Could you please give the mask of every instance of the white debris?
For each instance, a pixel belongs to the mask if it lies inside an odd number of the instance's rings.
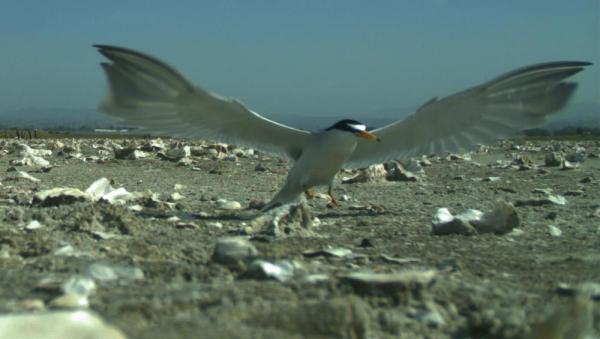
[[[85,308],[89,307],[89,301],[87,296],[73,293],[68,293],[59,296],[51,300],[49,304],[50,308],[63,309],[68,309]]]
[[[41,180],[32,176],[26,172],[17,170],[14,174],[5,178],[5,180],[14,180],[12,181],[24,180],[34,182],[40,182]]]
[[[504,234],[509,232],[521,224],[515,209],[510,203],[499,201],[491,212],[485,213],[478,210],[470,209],[460,214],[453,216],[447,208],[441,208],[436,211],[432,221],[432,232],[437,235],[458,234],[468,235],[479,232],[482,233],[489,233]]]
[[[249,266],[246,275],[250,277],[262,279],[274,279],[281,282],[287,281],[294,277],[296,271],[302,267],[300,263],[292,260],[284,260],[273,263],[262,260],[254,260]]]
[[[34,230],[42,228],[44,226],[37,220],[31,220],[24,228],[27,230]]]
[[[361,183],[374,181],[385,180],[386,176],[387,176],[387,172],[383,164],[375,164],[377,165],[372,165],[366,168],[359,169],[355,175],[351,177],[346,177],[342,178],[342,183],[346,184],[357,183]]]
[[[242,208],[242,206],[239,202],[235,201],[232,201],[224,199],[218,199],[216,202],[216,206],[218,209],[229,210],[238,210]]]
[[[548,228],[548,234],[555,237],[559,237],[563,234],[562,233],[561,229],[556,226],[552,225],[549,225]]]
[[[125,335],[115,328],[107,325],[97,316],[90,312],[78,310],[76,311],[60,311],[41,313],[9,314],[0,315],[0,339],[11,339],[15,338],[24,339],[61,339],[65,338],[80,339],[126,339]]]
[[[87,272],[89,277],[94,279],[98,281],[108,281],[119,280],[126,281],[143,279],[144,275],[143,271],[139,267],[127,266],[119,265],[101,262],[93,264],[89,266]]]
[[[185,197],[178,192],[173,192],[170,196],[169,198],[171,202],[172,201],[175,202],[175,201],[179,201],[185,198]]]
[[[43,206],[56,206],[64,204],[70,204],[75,202],[86,201],[90,201],[94,198],[89,194],[74,188],[58,187],[35,193],[33,199],[33,204],[39,204]]]

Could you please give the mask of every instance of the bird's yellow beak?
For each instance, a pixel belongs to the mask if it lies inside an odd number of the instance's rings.
[[[367,131],[361,131],[359,132],[355,132],[355,136],[356,134],[359,138],[360,137],[373,141],[377,141],[379,142],[381,141],[379,137],[374,134]]]

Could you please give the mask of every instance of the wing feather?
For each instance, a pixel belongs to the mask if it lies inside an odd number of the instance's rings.
[[[145,54],[125,48],[103,45],[94,45],[110,61],[101,64],[108,79],[109,93],[100,108],[106,113],[132,126],[142,127],[145,132],[156,134],[167,134],[175,136],[200,137],[251,147],[297,159],[300,155],[310,133],[272,121],[250,110],[237,100],[224,98],[195,86],[176,70],[165,63]]]
[[[380,143],[372,143],[360,140],[351,158],[346,162],[345,167],[357,167],[390,160],[425,154],[433,150],[437,153],[472,150],[479,144],[492,142],[496,139],[512,136],[523,130],[543,123],[547,116],[563,108],[577,87],[577,83],[564,81],[569,77],[581,71],[592,63],[576,61],[561,61],[530,65],[502,75],[490,81],[439,100],[434,98],[426,102],[412,115],[402,120],[371,131],[382,139]]]

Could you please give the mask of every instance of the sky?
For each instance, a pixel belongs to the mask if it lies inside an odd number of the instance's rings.
[[[84,109],[96,107],[106,91],[106,82],[98,64],[103,60],[91,44],[109,44],[137,49],[153,55],[177,68],[197,85],[225,96],[237,98],[254,110],[265,115],[337,116],[417,107],[434,96],[445,96],[487,80],[512,69],[533,63],[558,60],[579,60],[596,63],[576,78],[581,83],[573,102],[600,102],[600,0],[448,0],[360,1],[356,0],[272,1],[263,0],[147,1],[65,1],[3,0],[0,16],[0,112],[30,107]]]

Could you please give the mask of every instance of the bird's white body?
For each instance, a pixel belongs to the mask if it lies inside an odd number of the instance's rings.
[[[565,80],[591,64],[579,61],[558,61],[532,65],[512,71],[476,86],[441,99],[434,98],[425,103],[413,114],[404,119],[368,132],[362,123],[345,118],[322,132],[308,132],[272,121],[252,111],[236,100],[224,98],[194,85],[176,70],[165,63],[150,56],[130,49],[111,46],[97,45],[98,50],[112,62],[102,63],[110,85],[109,94],[101,107],[103,111],[116,117],[131,125],[145,128],[150,133],[207,138],[255,148],[287,157],[294,162],[284,185],[265,208],[295,201],[306,190],[314,186],[329,185],[331,202],[337,204],[330,192],[334,177],[341,167],[361,167],[390,160],[435,153],[470,151],[477,145],[517,134],[520,130],[541,124],[548,115],[563,108],[576,89],[577,83]]]
[[[288,173],[287,179],[284,185],[267,206],[266,209],[276,205],[289,203],[294,201],[307,189],[317,186],[327,185],[331,186],[335,176],[354,151],[357,145],[358,139],[353,134],[338,130],[331,130],[312,133],[300,157],[293,165]]]

